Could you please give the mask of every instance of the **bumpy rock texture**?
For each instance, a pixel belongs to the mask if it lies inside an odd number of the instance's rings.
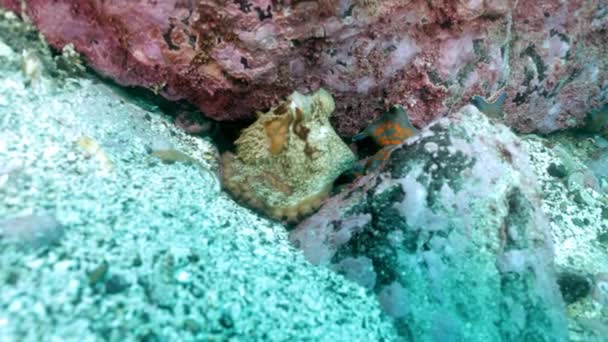
[[[408,110],[414,124],[421,125],[466,103],[472,95],[491,96],[505,86],[508,93],[506,122],[518,130],[547,132],[583,124],[585,113],[608,102],[608,7],[605,1],[589,0],[379,1],[352,0],[282,1],[267,0],[183,1],[121,1],[25,0],[25,11],[54,47],[60,48],[71,41],[95,69],[123,84],[149,87],[170,99],[187,99],[209,116],[221,120],[252,117],[254,110],[264,110],[275,105],[294,90],[305,92],[323,87],[336,96],[337,112],[334,121],[340,134],[353,135],[382,110],[393,104],[401,104]],[[0,0],[0,5],[19,12],[21,0]]]
[[[312,262],[327,265],[376,293],[386,312],[393,317],[401,334],[415,341],[442,340],[484,341],[503,340],[565,341],[567,337],[567,323],[553,268],[553,256],[549,222],[540,207],[535,177],[520,140],[503,125],[494,126],[474,106],[467,106],[460,111],[436,122],[394,151],[383,173],[367,175],[349,190],[327,201],[318,213],[300,223],[289,237]]]
[[[224,186],[235,195],[254,207],[277,219],[286,219],[292,221],[315,210],[327,196],[331,190],[335,180],[354,165],[355,157],[353,153],[335,132],[328,121],[335,108],[334,100],[325,90],[321,89],[308,96],[295,92],[277,107],[266,113],[260,115],[257,121],[243,131],[235,143],[237,150],[236,156],[229,152],[223,155],[222,159]]]

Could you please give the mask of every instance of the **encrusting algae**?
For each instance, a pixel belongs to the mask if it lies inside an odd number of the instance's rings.
[[[329,118],[335,108],[334,100],[327,91],[321,89],[310,95],[305,95],[295,92],[284,102],[265,113],[260,113],[257,121],[244,130],[235,142],[236,154],[228,152],[222,156],[223,184],[234,195],[251,206],[265,213],[275,219],[293,221],[316,210],[331,191],[333,183],[338,176],[352,167],[356,159],[354,154],[335,132],[329,122]]]

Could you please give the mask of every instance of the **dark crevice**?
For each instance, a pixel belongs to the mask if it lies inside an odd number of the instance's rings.
[[[529,56],[533,61],[536,67],[537,72],[539,81],[543,81],[546,77],[545,73],[546,71],[546,67],[543,62],[541,57],[536,50],[534,44],[530,44],[520,55],[520,57]]]
[[[171,24],[168,30],[164,33],[163,34],[163,38],[170,50],[179,50],[179,47],[172,42],[171,35],[172,31],[174,28],[175,27]]]
[[[254,7],[254,9],[257,13],[260,21],[264,21],[266,19],[272,19],[271,7],[269,4],[266,9],[266,10],[261,9],[263,8],[258,7]]]
[[[247,13],[251,12],[251,10],[252,4],[247,0],[234,0],[234,3],[240,6],[239,7],[239,8],[242,12]]]

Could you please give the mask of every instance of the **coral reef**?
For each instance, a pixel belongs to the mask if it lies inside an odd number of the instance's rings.
[[[401,104],[408,110],[413,123],[420,127],[433,119],[465,104],[475,95],[488,97],[504,87],[508,94],[505,122],[521,132],[539,131],[545,133],[584,124],[585,113],[604,104],[608,90],[608,39],[608,7],[603,0],[481,1],[354,1],[281,1],[259,0],[219,1],[122,1],[34,0],[0,0],[0,5],[20,13],[22,8],[53,46],[59,49],[71,42],[92,67],[122,84],[147,87],[170,99],[187,99],[210,117],[219,120],[253,119],[253,112],[275,106],[294,89],[303,92],[323,87],[335,95],[337,106],[333,124],[341,135],[353,135],[375,116],[393,104]]]
[[[336,178],[354,164],[355,156],[336,134],[328,120],[335,107],[334,100],[327,91],[321,89],[308,96],[295,92],[284,102],[266,113],[259,113],[257,121],[243,131],[235,143],[237,150],[235,155],[229,152],[223,155],[222,160],[224,185],[227,189],[253,207],[262,211],[276,219],[285,219],[293,221],[315,210],[328,195]]]

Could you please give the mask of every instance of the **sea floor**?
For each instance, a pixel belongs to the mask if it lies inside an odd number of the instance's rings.
[[[287,232],[282,225],[266,220],[234,202],[219,186],[216,148],[207,140],[186,135],[154,105],[130,98],[120,89],[87,73],[77,77],[52,67],[52,59],[36,38],[29,43],[4,35],[9,29],[25,36],[28,31],[11,15],[0,13],[0,149],[0,341],[73,341],[284,340],[378,340],[395,338],[393,326],[385,319],[376,300],[355,284],[325,268],[312,266],[287,240]]]

